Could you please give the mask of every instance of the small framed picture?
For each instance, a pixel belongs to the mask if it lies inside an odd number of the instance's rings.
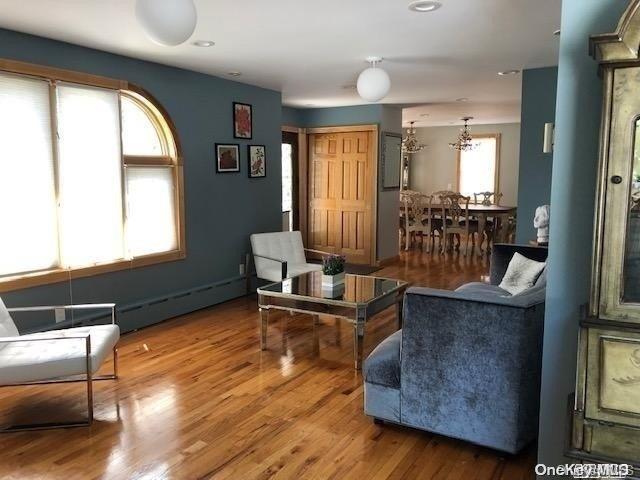
[[[240,165],[239,144],[221,144],[215,143],[216,159],[216,169],[218,173],[223,173],[240,172]]]
[[[266,177],[266,147],[263,145],[249,145],[248,148],[249,174],[249,178],[257,178]]]
[[[234,138],[245,139],[252,139],[252,105],[234,102],[233,104],[234,114]]]

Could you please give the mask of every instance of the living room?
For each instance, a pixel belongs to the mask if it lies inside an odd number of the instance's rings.
[[[640,1],[597,0],[464,2],[460,0],[313,4],[135,0],[97,2],[5,0],[0,7],[0,126],[0,211],[6,225],[0,243],[0,477],[4,478],[534,478],[564,464],[612,464],[640,469],[637,377],[640,355],[636,294],[635,169],[632,129],[640,108],[624,86],[636,81]],[[496,143],[482,184],[460,166],[486,161],[473,154],[485,137]],[[471,195],[486,189],[495,196],[486,202]],[[541,220],[536,209],[551,205],[551,215]]]

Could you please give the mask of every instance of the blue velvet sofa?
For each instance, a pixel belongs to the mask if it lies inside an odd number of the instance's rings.
[[[490,283],[470,283],[452,291],[413,287],[408,290],[405,298],[403,328],[385,339],[367,358],[363,370],[365,393],[365,413],[378,421],[388,421],[468,441],[480,445],[511,453],[517,453],[537,436],[546,275],[544,271],[533,287],[514,297],[498,286],[515,251],[538,262],[546,260],[547,248],[500,244],[495,244],[491,258]]]

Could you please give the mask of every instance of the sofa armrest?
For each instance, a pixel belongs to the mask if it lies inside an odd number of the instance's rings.
[[[521,300],[510,298],[479,299],[464,293],[430,289],[410,288],[405,296],[401,355],[401,409],[404,423],[439,433],[469,440],[479,444],[514,452],[535,435],[536,430],[544,313],[544,300]]]
[[[545,302],[545,289],[537,289],[529,294],[525,293],[514,296],[485,295],[476,293],[460,292],[422,287],[412,287],[407,290],[407,298],[411,295],[419,296],[449,299],[488,305],[499,305],[512,308],[528,308]]]

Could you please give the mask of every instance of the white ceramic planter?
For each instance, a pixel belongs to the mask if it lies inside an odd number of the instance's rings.
[[[345,282],[345,272],[334,275],[322,275],[322,288],[330,288],[334,287],[338,285],[343,285]]]

